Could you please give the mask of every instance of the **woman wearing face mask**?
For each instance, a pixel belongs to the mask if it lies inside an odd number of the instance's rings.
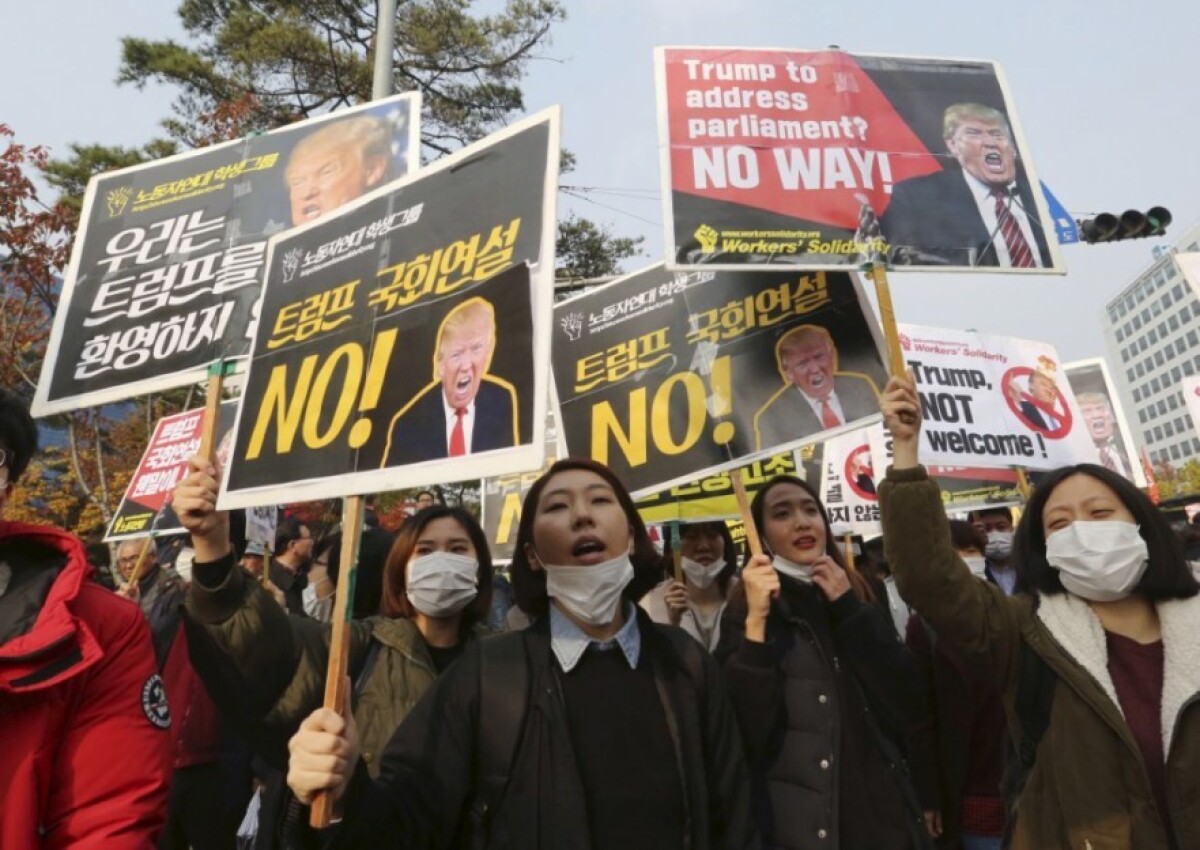
[[[1009,598],[998,588],[973,578],[950,544],[939,492],[918,461],[921,407],[912,379],[892,378],[881,406],[893,437],[894,463],[879,493],[888,555],[907,599],[966,663],[986,673],[1002,688],[1021,759],[1010,824],[1013,848],[1200,848],[1200,606],[1199,589],[1165,520],[1142,493],[1123,478],[1097,465],[1070,466],[1047,474],[1027,503],[1013,543],[1018,593]]]
[[[226,515],[213,510],[218,483],[207,463],[193,458],[190,473],[176,489],[173,504],[196,544],[195,577],[186,602],[193,661],[218,705],[252,741],[260,756],[278,770],[287,770],[286,742],[304,717],[322,704],[331,630],[328,624],[288,615],[259,585],[234,566]],[[395,540],[384,569],[382,615],[351,623],[350,670],[364,765],[370,775],[378,774],[380,753],[396,728],[446,667],[485,630],[479,625],[489,609],[492,566],[486,538],[477,521],[463,509],[438,505],[424,510],[405,523]],[[316,838],[307,828],[307,816],[289,815],[287,800],[272,805],[274,794],[265,799],[260,828],[271,836],[255,846],[308,846]]]
[[[921,706],[914,668],[888,617],[875,604],[864,577],[846,569],[819,496],[806,482],[791,476],[776,476],[756,493],[750,509],[766,553],[749,559],[731,599],[719,656],[727,658],[725,669],[751,767],[759,829],[767,847],[857,850],[922,847],[928,842],[921,807],[906,768],[900,743]]]
[[[525,850],[632,850],[744,848],[751,842],[748,789],[740,744],[716,663],[695,641],[676,628],[654,624],[635,604],[662,566],[626,489],[606,467],[581,458],[555,463],[531,488],[523,505],[512,572],[518,604],[536,620],[533,627],[473,645],[418,704],[384,751],[378,782],[356,767],[359,749],[354,725],[325,710],[314,712],[291,742],[290,785],[303,800],[321,789],[333,789],[345,813],[333,846],[341,848],[519,848]]]
[[[669,578],[650,591],[640,602],[653,621],[681,627],[710,651],[714,651],[720,640],[720,622],[736,571],[735,548],[727,526],[724,522],[687,523],[680,528],[681,566],[684,578],[683,584]]]
[[[968,850],[1000,850],[1006,821],[1002,782],[1009,740],[1002,696],[991,679],[961,659],[918,614],[908,620],[906,642],[918,669],[920,681],[927,694],[930,710],[917,720],[910,735],[911,758],[926,813],[927,826],[940,847]],[[984,550],[989,539],[973,524],[955,519],[948,524],[953,550],[979,580],[995,583],[987,574]]]

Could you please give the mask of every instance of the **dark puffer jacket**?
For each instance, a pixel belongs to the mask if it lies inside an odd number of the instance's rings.
[[[818,588],[782,578],[783,592],[771,607],[765,644],[744,639],[744,621],[729,615],[719,656],[726,659],[725,672],[752,770],[757,820],[764,846],[789,850],[867,850],[924,846],[927,841],[920,810],[899,742],[919,705],[920,695],[912,662],[888,619],[875,606],[865,604],[850,592],[828,604]],[[843,791],[853,788],[854,797],[846,798]]]
[[[327,846],[376,850],[486,847],[495,850],[589,850],[586,794],[572,742],[559,666],[552,652],[547,617],[528,629],[475,643],[439,680],[416,707],[383,752],[379,782],[372,782],[361,763],[344,799],[344,818]],[[653,623],[642,611],[638,616],[642,653],[650,663],[675,750],[684,792],[684,846],[690,850],[738,850],[755,846],[749,812],[749,793],[744,758],[718,666],[708,653],[681,630]],[[505,642],[523,642],[528,672],[528,698],[506,791],[487,807],[486,783],[479,773],[485,736],[481,731],[481,685],[486,652],[504,647]]]

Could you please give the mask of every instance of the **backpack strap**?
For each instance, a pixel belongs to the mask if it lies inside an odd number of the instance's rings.
[[[477,785],[471,811],[475,847],[487,847],[491,818],[501,803],[509,785],[513,763],[521,741],[529,701],[530,673],[525,631],[480,640],[480,658],[479,717],[477,721],[476,768]]]

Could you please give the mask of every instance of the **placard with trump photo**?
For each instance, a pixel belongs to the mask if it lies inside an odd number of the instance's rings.
[[[335,215],[272,240],[268,280],[221,505],[237,507],[360,494],[515,472],[538,466],[542,460],[549,377],[543,365],[549,358],[555,197],[558,157],[558,111],[549,109],[367,197]]]
[[[781,270],[673,273],[658,264],[556,306],[553,369],[561,407],[562,437],[570,454],[586,454],[610,466],[638,497],[879,420],[879,393],[886,380],[877,325],[857,281],[848,274]]]
[[[881,251],[891,265],[958,271],[1064,272],[1053,228],[1003,73],[995,62],[850,54],[841,51],[702,47],[663,47],[656,50],[660,142],[668,266],[732,268],[764,264],[816,269],[849,268]]]
[[[922,407],[921,460],[926,464],[975,467],[1021,467],[1044,470],[1093,460],[1094,448],[1071,387],[1063,373],[1057,351],[1050,343],[954,329],[898,324],[905,365],[914,375]]]
[[[359,197],[413,171],[418,166],[420,95],[410,93],[347,109],[242,139],[218,144],[96,176],[88,184],[79,225],[32,410],[36,417],[203,381],[208,365],[218,359],[245,357],[251,349],[269,237],[328,214]]]
[[[1088,460],[1126,477],[1141,488],[1146,484],[1145,475],[1137,458],[1137,450],[1105,362],[1101,357],[1064,365],[1064,372],[1075,396],[1094,449],[1094,455]]]

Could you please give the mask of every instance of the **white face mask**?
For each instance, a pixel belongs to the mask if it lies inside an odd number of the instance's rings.
[[[1136,524],[1124,521],[1076,521],[1050,535],[1046,544],[1047,562],[1060,571],[1060,579],[1066,591],[1088,600],[1104,602],[1125,598],[1137,586],[1148,565],[1148,548]]]
[[[443,551],[434,551],[409,561],[406,595],[416,610],[429,617],[447,617],[458,613],[477,596],[478,561],[469,556]]]
[[[174,564],[173,568],[180,578],[186,584],[191,584],[195,553],[193,549],[189,547],[185,547],[179,553]]]
[[[981,577],[985,576],[986,566],[986,561],[985,556],[977,555],[971,556],[960,556],[961,558],[968,567],[973,575]]]
[[[608,561],[594,565],[553,565],[542,562],[547,574],[547,594],[576,618],[592,626],[608,625],[614,621],[622,598],[622,593],[634,576],[634,570],[628,554],[623,554]]]
[[[320,622],[329,622],[331,618],[334,600],[333,594],[323,599],[317,597],[317,588],[320,583],[316,584],[307,584],[302,591],[302,602],[304,612],[311,618]]]
[[[773,560],[773,567],[780,573],[793,579],[806,584],[812,584],[812,565],[804,565],[798,564],[776,554]]]
[[[685,556],[681,556],[681,567],[689,582],[698,588],[704,589],[710,586],[726,565],[725,559],[719,558],[707,565],[691,559]]]
[[[1013,531],[993,531],[988,533],[985,554],[989,558],[1002,561],[1007,559],[1011,554],[1013,538]]]

